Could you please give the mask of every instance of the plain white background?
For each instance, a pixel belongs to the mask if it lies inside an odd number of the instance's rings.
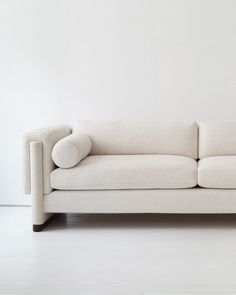
[[[202,120],[235,119],[236,105],[236,0],[113,0],[33,0],[0,0],[0,105],[1,146],[0,204],[28,204],[30,199],[24,196],[22,188],[21,139],[22,133],[36,127],[60,123],[72,123],[78,119],[146,119],[169,120]]]

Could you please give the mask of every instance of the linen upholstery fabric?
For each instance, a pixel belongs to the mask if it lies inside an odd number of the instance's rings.
[[[92,141],[91,155],[111,154],[160,154],[179,155],[191,157],[195,159],[198,157],[197,149],[198,147],[198,125],[194,122],[169,122],[147,121],[78,121],[76,129],[79,131],[89,135]]]
[[[44,197],[44,203],[45,212],[96,213],[185,213],[204,214],[209,213],[213,214],[220,213],[236,213],[236,190],[221,189],[190,188],[192,189],[164,189],[142,190],[97,190],[65,191],[55,190]]]
[[[199,157],[200,159],[205,157],[223,155],[221,156],[228,155],[236,155],[236,121],[218,121],[212,122],[204,121],[199,123]]]
[[[198,182],[199,186],[209,188],[229,188],[236,189],[236,156],[218,156],[214,157],[205,158],[199,161],[198,174]]]
[[[52,160],[51,155],[52,149],[56,142],[63,138],[71,133],[70,127],[66,126],[51,126],[53,127],[48,127],[34,130],[23,135],[23,146],[24,182],[24,190],[26,194],[31,194],[31,178],[30,155],[30,142],[35,141],[42,143],[43,157],[42,159],[43,163],[43,190],[44,194],[50,193],[52,189],[50,183],[50,173],[55,169],[55,165]]]
[[[73,168],[67,169],[58,168],[51,173],[51,184],[54,189],[73,190],[128,189],[143,189],[166,188],[189,188],[197,185],[197,162],[191,158],[182,156],[164,155],[99,155],[95,156],[88,156]]]
[[[24,165],[25,193],[31,193],[33,222],[35,230],[41,227],[53,213],[67,212],[82,213],[236,213],[236,121],[220,122],[200,122],[200,136],[199,147],[201,160],[197,163],[198,130],[195,123],[188,122],[178,123],[112,121],[80,121],[76,130],[84,133],[91,138],[92,143],[91,154],[83,159],[75,166],[71,168],[57,168],[52,159],[52,150],[56,143],[71,134],[70,127],[62,126],[39,129],[26,134],[24,138]],[[198,183],[199,187],[195,187]]]
[[[73,132],[73,133],[65,137],[56,143],[52,151],[52,158],[54,162],[58,167],[65,168],[70,168],[78,164],[82,159],[88,155],[91,149],[91,141],[89,137],[85,134],[77,132]]]

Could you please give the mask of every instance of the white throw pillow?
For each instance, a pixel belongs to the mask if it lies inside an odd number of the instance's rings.
[[[52,151],[52,158],[54,162],[58,167],[63,168],[70,168],[75,166],[76,165],[84,158],[88,155],[91,149],[92,144],[90,139],[89,136],[83,133],[77,132],[75,132],[70,135],[65,137],[56,143]]]

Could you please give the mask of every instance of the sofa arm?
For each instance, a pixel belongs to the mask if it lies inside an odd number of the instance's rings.
[[[43,189],[43,193],[46,194],[50,193],[52,190],[50,183],[50,175],[51,171],[55,169],[55,165],[52,160],[51,153],[54,145],[61,139],[71,133],[71,128],[67,126],[55,126],[39,129],[34,130],[23,135],[23,157],[24,179],[24,190],[25,194],[31,194],[31,178],[30,155],[30,142],[35,141],[42,143],[42,152],[43,156],[42,159]]]

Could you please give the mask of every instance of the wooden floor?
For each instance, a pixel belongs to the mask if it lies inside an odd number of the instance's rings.
[[[81,295],[134,295],[195,294],[236,294],[236,215],[207,215],[98,215],[61,215],[41,233],[35,233],[31,232],[30,207],[0,207],[0,295],[62,295]]]

